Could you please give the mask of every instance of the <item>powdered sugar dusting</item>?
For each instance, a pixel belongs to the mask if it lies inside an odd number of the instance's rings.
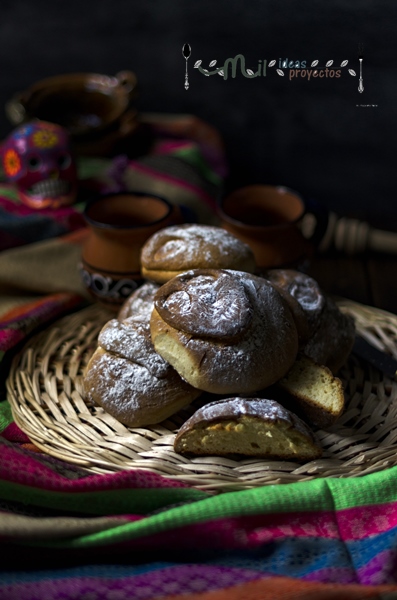
[[[156,352],[152,343],[150,333],[150,327],[148,322],[138,322],[133,319],[125,319],[121,324],[118,320],[113,319],[106,323],[99,335],[98,340],[99,345],[105,350],[133,362],[145,367],[153,376],[161,378],[166,377],[170,367],[168,363]]]
[[[104,353],[100,358],[91,368],[86,379],[86,386],[89,381],[94,382],[90,393],[95,397],[100,397],[102,404],[108,406],[112,405],[116,411],[121,410],[126,401],[126,393],[128,400],[129,410],[138,410],[141,403],[140,396],[148,394],[158,382],[154,376],[145,367],[109,353]]]
[[[188,314],[191,308],[191,301],[190,297],[188,293],[184,291],[176,291],[169,295],[165,302],[165,306],[168,311],[181,314]]]
[[[238,260],[238,264],[245,260],[253,259],[252,251],[248,246],[222,228],[213,226],[196,224],[186,224],[166,228],[156,233],[147,241],[142,250],[141,257],[142,265],[149,269],[175,270],[179,264],[179,271],[195,268],[229,268]]]
[[[158,249],[155,253],[153,257],[155,261],[161,261],[168,257],[167,256],[171,254],[175,257],[187,255],[186,254],[189,250],[190,245],[185,240],[181,239],[172,239],[167,241],[161,246]]]
[[[252,303],[239,279],[231,275],[231,271],[223,270],[191,270],[176,277],[161,288],[155,298],[155,307],[165,321],[187,333],[225,339],[240,335],[249,324],[252,318]]]
[[[147,282],[133,292],[123,305],[119,311],[118,318],[121,321],[127,318],[133,319],[139,321],[149,321],[154,305],[153,303],[155,294],[159,288],[159,285],[152,282]]]

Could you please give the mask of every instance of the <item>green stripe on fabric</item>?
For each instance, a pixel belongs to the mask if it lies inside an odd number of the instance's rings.
[[[73,204],[73,209],[77,211],[78,212],[83,212],[86,206],[86,202],[84,201],[85,202],[81,201],[83,202],[78,202]]]
[[[216,185],[220,185],[222,181],[221,177],[216,174],[210,167],[203,157],[201,153],[197,147],[190,146],[186,148],[181,148],[173,151],[172,155],[178,157],[182,158],[188,163],[197,168],[204,178]]]
[[[350,508],[368,505],[382,504],[397,501],[397,466],[360,477],[341,479],[327,479],[327,483],[333,496],[336,510],[342,510]]]
[[[80,181],[93,178],[100,177],[106,174],[112,163],[111,159],[106,158],[90,157],[85,157],[77,159],[77,164],[78,178]]]
[[[255,489],[227,493],[199,500],[190,504],[174,507],[136,522],[125,524],[106,531],[79,537],[69,541],[49,542],[41,542],[37,544],[54,547],[77,548],[114,544],[167,531],[185,526],[222,518],[246,516],[260,514],[307,511],[312,512],[328,510],[339,510],[357,506],[387,503],[397,500],[397,487],[393,482],[397,474],[397,466],[389,470],[359,478],[347,479],[326,479],[322,478],[309,481],[290,484],[265,486]],[[159,490],[144,490],[153,493],[158,493]]]
[[[138,514],[146,514],[177,503],[187,503],[207,497],[207,493],[191,488],[166,488],[134,489],[122,489],[98,491],[77,492],[73,491],[61,492],[31,487],[8,481],[0,481],[0,498],[47,508],[71,511],[95,515]]]
[[[0,433],[1,433],[13,422],[13,418],[10,403],[6,400],[0,402]]]
[[[19,203],[19,196],[17,190],[13,187],[12,187],[5,185],[4,186],[0,185],[0,195],[8,199],[17,203]]]
[[[333,503],[325,480],[310,481],[313,495],[302,495],[302,484],[298,484],[275,486],[267,486],[255,489],[222,494],[187,505],[176,507],[134,523],[129,523],[113,529],[63,542],[55,543],[56,546],[76,548],[118,543],[186,526],[217,519],[246,516],[279,512],[288,512],[292,510],[307,510],[311,511],[332,509]]]

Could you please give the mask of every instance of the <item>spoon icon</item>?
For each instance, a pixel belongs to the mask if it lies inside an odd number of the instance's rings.
[[[184,57],[186,62],[185,77],[185,82],[184,86],[187,91],[189,89],[188,72],[188,60],[191,54],[191,49],[190,45],[186,43],[184,45],[182,49],[182,53]]]

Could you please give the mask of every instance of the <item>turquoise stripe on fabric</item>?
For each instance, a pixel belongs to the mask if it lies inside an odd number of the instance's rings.
[[[369,537],[365,539],[346,543],[346,545],[351,555],[353,561],[357,569],[364,567],[371,560],[377,555],[390,549],[395,551],[396,555],[396,581],[397,579],[397,527],[394,527],[393,529],[384,533]]]
[[[290,538],[282,540],[269,542],[254,550],[232,551],[209,561],[213,565],[220,565],[235,568],[256,569],[265,574],[279,575],[302,578],[314,572],[330,568],[336,568],[349,571],[351,582],[356,581],[355,572],[349,553],[342,541],[318,538],[303,539],[299,538]]]

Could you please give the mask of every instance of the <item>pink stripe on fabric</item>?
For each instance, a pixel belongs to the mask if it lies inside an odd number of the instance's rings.
[[[10,447],[3,442],[1,446],[0,479],[49,491],[74,492],[100,491],[113,489],[136,488],[189,488],[190,486],[182,482],[172,480],[162,476],[142,470],[126,471],[115,473],[93,475],[75,480],[70,480],[54,471],[46,465],[24,453],[17,448]]]
[[[140,171],[143,173],[152,175],[159,179],[175,184],[184,189],[188,190],[196,195],[208,204],[213,211],[216,206],[214,199],[207,194],[204,193],[202,189],[170,175],[157,171],[156,170],[141,164],[136,163],[132,163],[129,168],[133,170]]]
[[[1,435],[6,439],[13,442],[27,443],[31,441],[28,436],[19,428],[17,424],[13,422],[6,427],[2,432]]]
[[[240,527],[246,532],[248,545],[258,545],[267,541],[288,537],[319,537],[331,539],[341,539],[346,542],[363,539],[383,533],[397,527],[397,502],[357,507],[334,511],[283,513],[244,518],[240,520]]]
[[[249,516],[230,519],[220,519],[212,522],[213,532],[212,538],[219,534],[218,542],[223,543],[223,540],[229,547],[257,547],[267,542],[291,537],[296,538],[307,538],[340,539],[344,541],[367,538],[390,530],[397,526],[397,502],[386,505],[377,505],[360,507],[338,511],[299,512]],[[196,532],[196,535],[205,537],[208,533],[205,526],[202,531]],[[359,530],[355,529],[355,538],[352,530],[358,522],[362,524]]]
[[[31,319],[37,316],[52,310],[57,307],[62,308],[67,303],[74,301],[81,301],[81,297],[67,293],[63,294],[62,293],[42,298],[36,301],[30,302],[25,305],[16,308],[17,313],[14,317],[14,311],[13,309],[11,318],[5,318],[0,319],[0,323],[1,327],[11,326],[11,328],[3,331],[9,331],[13,332],[17,330],[12,328],[14,325],[18,326],[21,324],[22,320]],[[4,317],[8,317],[9,313],[4,315]]]
[[[1,196],[1,188],[0,190],[0,206],[5,209],[7,213],[19,216],[28,216],[37,215],[38,213],[37,209],[31,208],[23,204],[18,200],[14,200],[4,196]],[[79,211],[73,206],[64,206],[56,209],[48,208],[41,209],[39,212],[40,215],[51,219],[57,222],[61,222],[66,218],[74,217],[76,214],[83,223],[83,220]]]
[[[25,337],[25,333],[21,330],[15,329],[5,329],[0,331],[0,350],[4,352],[8,350],[21,341]]]
[[[257,546],[271,540],[293,537],[307,538],[312,537],[330,539],[339,539],[340,535],[335,514],[333,511],[318,511],[314,512],[304,512],[282,513],[241,518],[236,525],[246,537],[246,546]]]
[[[38,326],[47,322],[51,319],[73,308],[82,302],[82,298],[78,295],[67,293],[59,293],[29,304],[6,313],[0,321],[0,350],[4,352],[12,348]],[[7,318],[10,314],[11,318]]]
[[[241,535],[241,530],[236,525],[236,519],[232,518],[221,518],[211,521],[207,521],[196,524],[179,527],[163,532],[155,533],[127,541],[119,544],[120,548],[124,547],[129,549],[161,547],[183,549],[208,549],[210,543],[211,549],[227,549],[227,550],[247,548],[246,538]]]
[[[343,541],[349,541],[367,538],[390,530],[397,526],[397,501],[392,503],[373,505],[347,509],[337,512],[338,527]]]
[[[1,195],[1,188],[0,191],[0,207],[4,209],[7,213],[15,215],[24,216],[34,214],[34,209],[29,208],[23,204],[17,199],[14,200],[7,197]]]
[[[154,155],[163,154],[171,154],[181,149],[187,148],[191,148],[195,146],[192,142],[177,140],[168,140],[166,141],[160,141],[156,143],[153,152]]]

